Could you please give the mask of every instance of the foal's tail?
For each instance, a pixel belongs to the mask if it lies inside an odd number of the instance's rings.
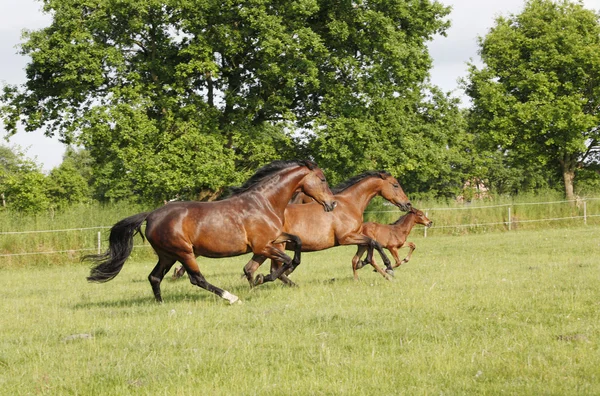
[[[124,219],[115,224],[111,229],[109,239],[109,248],[104,254],[88,255],[82,257],[82,261],[91,261],[97,264],[92,267],[90,275],[86,278],[90,282],[106,282],[116,277],[122,268],[124,263],[131,253],[133,248],[133,237],[139,232],[143,240],[145,238],[141,232],[141,226],[151,212],[144,212]]]

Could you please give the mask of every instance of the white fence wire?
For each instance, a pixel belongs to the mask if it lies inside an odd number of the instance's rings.
[[[588,198],[579,200],[570,200],[526,203],[517,203],[481,206],[473,205],[452,208],[446,207],[420,209],[426,213],[440,211],[471,210],[499,208],[503,207],[507,207],[507,221],[495,222],[444,225],[436,224],[434,229],[465,228],[474,227],[495,226],[504,225],[510,231],[513,224],[543,222],[549,222],[569,220],[582,220],[585,225],[588,218],[600,217],[600,214],[588,214],[586,202],[591,201],[600,200],[600,198]],[[584,214],[580,216],[574,216],[543,218],[538,219],[518,220],[511,217],[511,208],[516,206],[537,205],[546,205],[563,204],[566,203],[575,203],[583,205]],[[92,248],[69,249],[37,252],[30,252],[10,253],[0,254],[1,257],[24,256],[46,254],[53,254],[89,252],[95,251],[101,254],[101,231],[98,231],[97,238],[97,246]],[[0,238],[4,235],[18,235],[48,233],[56,233],[110,229],[113,226],[98,226],[94,227],[89,227],[47,230],[13,231],[0,232]],[[400,213],[396,210],[381,210],[379,211],[369,211],[364,213]],[[151,246],[147,244],[142,245],[134,245],[134,248],[145,248]],[[427,237],[427,228],[424,228],[424,236]]]

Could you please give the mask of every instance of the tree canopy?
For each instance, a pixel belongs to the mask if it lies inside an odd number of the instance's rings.
[[[497,19],[494,27],[479,41],[480,53],[484,66],[480,69],[471,64],[466,84],[467,92],[474,102],[469,118],[472,130],[485,147],[500,154],[499,159],[508,167],[520,167],[530,174],[536,170],[551,169],[562,176],[566,197],[573,198],[573,182],[577,170],[591,166],[598,161],[598,145],[600,137],[600,16],[584,8],[581,2],[541,0],[528,0],[522,13]],[[537,182],[528,177],[529,182]]]
[[[415,159],[407,160],[407,166],[395,166],[401,145],[388,154],[386,144],[406,144],[407,153],[414,140],[407,131],[399,139],[390,136],[402,126],[389,118],[399,108],[409,108],[410,117],[431,117],[435,111],[424,98],[423,83],[432,64],[425,43],[436,33],[445,33],[449,9],[432,0],[353,1],[323,0],[176,1],[168,0],[45,0],[43,9],[53,17],[50,27],[26,33],[21,53],[30,57],[25,85],[4,87],[0,115],[8,132],[15,133],[20,122],[29,131],[41,129],[67,143],[83,144],[93,159],[95,187],[103,199],[118,199],[136,194],[149,201],[160,201],[178,194],[190,199],[214,197],[225,185],[242,182],[256,167],[276,158],[310,157],[328,159],[335,150],[351,150],[346,158],[363,156],[361,137],[354,147],[334,144],[352,131],[366,130],[379,155],[368,155],[351,169],[393,167],[399,171],[414,168]],[[340,168],[346,160],[333,159],[325,164],[346,178]],[[428,140],[446,143],[447,138],[436,131]],[[425,134],[439,122],[434,120],[414,134]],[[423,156],[437,156],[433,151]]]

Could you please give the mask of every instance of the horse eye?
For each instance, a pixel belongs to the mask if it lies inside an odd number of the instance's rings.
[[[399,186],[399,184],[393,184],[394,189],[395,188],[398,188]]]

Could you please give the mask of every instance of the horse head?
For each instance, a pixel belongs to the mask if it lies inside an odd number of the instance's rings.
[[[333,211],[337,204],[327,182],[327,181],[323,172],[313,161],[304,161],[309,171],[302,180],[299,188],[307,195],[323,206],[326,212]]]
[[[433,222],[429,219],[426,216],[422,211],[413,207],[411,207],[409,213],[410,213],[414,214],[416,219],[415,223],[423,225],[429,228],[433,225]]]
[[[380,176],[383,181],[382,186],[380,191],[380,195],[385,199],[389,201],[404,211],[409,211],[411,207],[411,204],[409,199],[404,192],[397,179],[388,173],[386,172],[380,172]]]

